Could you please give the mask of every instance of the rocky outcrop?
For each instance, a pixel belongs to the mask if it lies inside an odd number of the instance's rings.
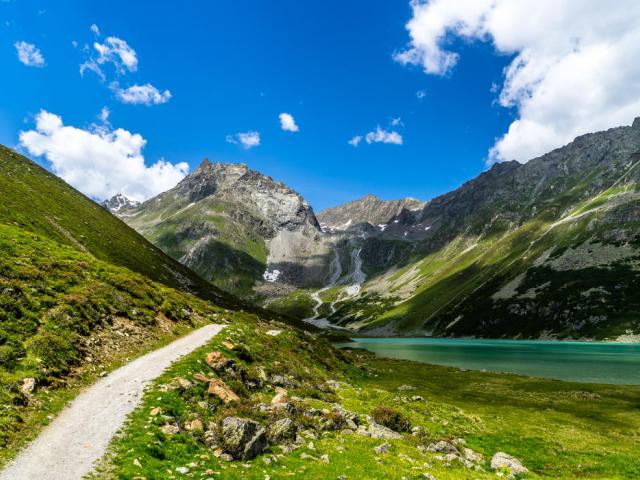
[[[268,445],[266,431],[260,424],[252,420],[236,417],[227,417],[223,419],[221,429],[221,435],[224,448],[234,459],[247,460],[254,458],[261,453],[264,452]]]

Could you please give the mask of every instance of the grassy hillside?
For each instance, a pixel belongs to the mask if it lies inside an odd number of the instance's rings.
[[[638,429],[640,425],[640,391],[639,387],[590,385],[466,371],[451,368],[375,358],[362,351],[335,351],[322,338],[312,337],[281,324],[263,322],[249,315],[235,314],[224,335],[175,364],[146,393],[141,407],[133,414],[122,436],[116,439],[95,478],[106,479],[214,478],[245,479],[377,479],[381,478],[496,479],[490,464],[494,453],[502,451],[518,458],[530,472],[517,478],[590,479],[631,479],[640,476]],[[225,436],[220,426],[228,416],[254,420],[269,431],[291,419],[298,434],[270,440],[268,448],[256,458],[233,462],[224,455]],[[207,379],[221,380],[239,396],[239,401],[226,404],[207,390]],[[395,439],[371,438],[360,433],[372,420],[396,430]],[[447,457],[446,453],[429,451],[428,446],[443,440],[463,453]],[[228,360],[225,369],[212,369],[205,360],[210,352],[219,352]],[[272,400],[284,383],[288,398],[287,406],[275,407]],[[360,427],[354,430],[344,418],[354,418]]]
[[[132,215],[123,218],[127,223],[173,258],[178,259],[221,289],[241,295],[250,295],[256,280],[261,279],[266,267],[268,253],[265,241],[257,232],[257,215],[244,209],[241,205],[235,205],[212,197],[208,197],[192,203],[186,203],[190,200],[168,192],[146,203]]]
[[[640,329],[640,201],[637,184],[631,183],[608,189],[583,201],[575,201],[559,218],[546,211],[516,228],[502,229],[479,237],[461,236],[441,250],[372,280],[358,301],[340,304],[334,319],[358,313],[369,329],[386,328],[401,334],[425,331],[440,335],[480,335],[492,337],[536,337],[543,332],[574,338],[610,338]]]
[[[0,223],[16,226],[44,236],[110,263],[122,266],[168,286],[192,291],[198,295],[229,306],[237,306],[238,302],[231,296],[222,292],[148,242],[139,234],[95,203],[57,177],[28,159],[5,147],[0,145],[0,190],[2,197],[0,204]]]
[[[167,287],[128,269],[101,260],[70,245],[61,243],[12,225],[0,225],[0,406],[0,465],[12,456],[18,447],[31,438],[81,387],[118,364],[170,340],[192,328],[212,320],[219,321],[224,310],[193,295]]]

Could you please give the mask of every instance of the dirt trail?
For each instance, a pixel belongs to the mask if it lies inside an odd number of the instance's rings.
[[[70,480],[81,479],[92,470],[94,462],[103,456],[110,441],[127,417],[138,405],[141,400],[144,388],[174,362],[184,355],[203,345],[222,330],[224,326],[211,324],[196,330],[164,347],[143,356],[114,371],[78,395],[33,442],[0,472],[0,480]]]

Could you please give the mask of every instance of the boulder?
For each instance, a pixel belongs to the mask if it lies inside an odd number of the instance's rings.
[[[463,457],[472,462],[482,462],[483,458],[480,454],[469,448],[464,448],[462,449]]]
[[[166,424],[159,428],[164,434],[168,435],[172,435],[176,434],[180,432],[180,428],[176,425],[172,424]]]
[[[401,439],[402,437],[400,434],[382,425],[375,423],[370,423],[366,431],[371,438],[382,439]],[[356,433],[360,433],[359,429]]]
[[[503,452],[497,452],[493,457],[491,461],[491,468],[494,470],[508,469],[510,473],[516,475],[528,472],[528,469],[522,465],[522,463],[518,459],[507,454]]]
[[[427,451],[431,452],[446,453],[451,453],[456,455],[460,455],[459,450],[453,445],[447,442],[443,441],[439,441],[435,443],[431,443],[427,448]]]
[[[33,391],[35,387],[35,379],[32,377],[26,377],[28,378],[24,378],[22,384],[21,388],[21,392],[25,395],[30,396]]]
[[[206,383],[210,382],[210,380],[207,376],[203,374],[198,372],[193,375],[194,380],[201,382]]]
[[[296,434],[297,428],[293,421],[289,418],[283,418],[270,425],[268,434],[269,440],[278,443],[284,440],[294,439]]]
[[[408,391],[415,390],[416,388],[416,387],[408,385],[402,385],[397,388],[398,391]]]
[[[230,389],[224,382],[218,379],[214,379],[210,381],[208,389],[208,393],[214,395],[218,397],[226,404],[239,401],[240,399],[237,394]]]
[[[185,427],[186,430],[195,432],[199,432],[203,431],[204,427],[201,420],[197,419],[194,419],[186,424]]]
[[[217,371],[222,370],[233,365],[235,363],[226,357],[219,351],[215,351],[207,354],[205,358],[206,363],[213,369]]]
[[[258,423],[252,420],[238,417],[225,417],[222,422],[221,438],[226,452],[236,459],[247,460],[251,459],[264,452],[268,445],[267,441],[266,430]]]
[[[280,387],[276,387],[275,392],[276,390],[276,394],[271,401],[272,406],[273,405],[280,405],[288,403],[289,399],[288,392],[284,389]]]
[[[178,377],[174,379],[173,383],[175,387],[184,390],[191,388],[193,384],[188,380],[182,377]]]

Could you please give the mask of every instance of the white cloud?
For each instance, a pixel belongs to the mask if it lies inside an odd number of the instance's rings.
[[[354,147],[357,147],[360,143],[362,141],[363,137],[359,135],[355,135],[357,136],[352,137],[347,143]]]
[[[33,44],[28,43],[23,41],[19,41],[14,44],[17,51],[18,58],[20,62],[27,66],[38,67],[42,67],[46,64],[43,56],[40,50]]]
[[[226,142],[233,144],[240,144],[243,148],[248,149],[259,146],[261,141],[259,132],[255,131],[250,131],[246,132],[241,132],[234,135],[230,134],[225,137]]]
[[[365,135],[365,140],[368,144],[377,143],[393,144],[398,145],[403,145],[403,138],[398,132],[394,131],[390,131],[383,129],[379,126],[375,130],[370,132]]]
[[[630,123],[640,111],[640,55],[640,3],[636,0],[619,0],[614,3],[595,0],[433,0],[427,2],[412,0],[413,15],[407,26],[410,36],[410,47],[394,56],[399,63],[420,65],[427,74],[443,75],[450,74],[460,55],[448,48],[450,37],[459,37],[467,41],[490,41],[498,53],[515,55],[505,71],[498,102],[504,107],[517,109],[519,116],[510,126],[506,134],[497,141],[489,153],[490,162],[513,159],[525,161],[561,145],[584,133]]]
[[[128,45],[126,41],[114,36],[110,36],[105,39],[104,43],[94,42],[93,46],[98,56],[92,56],[80,66],[80,70],[81,76],[87,70],[92,71],[104,81],[106,76],[102,70],[101,66],[107,64],[112,64],[119,75],[124,75],[127,71],[132,72],[136,71],[138,66],[138,59],[135,50]],[[95,24],[90,27],[94,34],[99,35],[99,29]]]
[[[377,143],[381,143],[399,145],[403,145],[403,138],[401,134],[392,128],[388,129],[383,129],[379,124],[375,130],[369,132],[364,135],[356,135],[350,139],[347,143],[354,147],[358,147],[362,140],[366,141],[367,144]],[[389,127],[405,127],[400,117],[391,117],[389,120]]]
[[[147,141],[139,134],[133,134],[126,130],[120,128],[113,130],[106,127],[89,130],[64,125],[60,116],[42,110],[37,116],[35,129],[20,132],[20,144],[32,155],[45,157],[51,164],[52,171],[73,186],[85,194],[96,199],[108,198],[120,191],[132,199],[143,200],[171,188],[188,173],[188,165],[184,162],[173,164],[162,159],[149,166],[145,165],[145,160],[142,151]]]
[[[125,67],[128,71],[133,72],[137,70],[138,61],[136,52],[123,40],[117,37],[108,36],[103,44],[96,42],[94,44],[94,49],[98,52],[99,56],[96,60],[97,64],[112,63],[120,73],[124,73]]]
[[[105,107],[102,108],[100,113],[98,117],[102,123],[108,123],[110,114],[111,113],[109,108],[105,106]]]
[[[288,113],[280,113],[279,118],[282,130],[293,132],[298,132],[299,128],[295,121],[293,116]]]
[[[97,36],[101,35],[100,34],[100,31],[98,26],[96,24],[92,24],[90,27],[90,30]]]
[[[144,85],[134,85],[125,89],[121,89],[115,83],[112,87],[117,97],[121,102],[129,104],[136,104],[151,105],[162,104],[168,102],[172,96],[170,91],[168,90],[161,92],[151,84],[148,83]]]

